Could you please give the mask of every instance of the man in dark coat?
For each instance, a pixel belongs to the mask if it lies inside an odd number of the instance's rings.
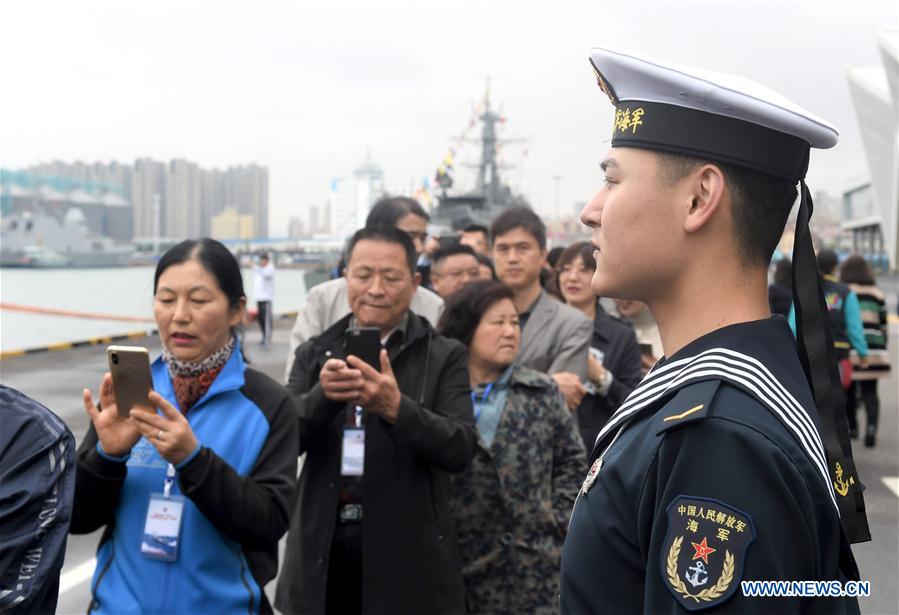
[[[285,613],[459,613],[465,610],[461,563],[449,506],[449,473],[458,472],[470,465],[476,445],[465,349],[462,344],[437,335],[426,320],[409,311],[409,302],[418,284],[414,247],[407,235],[392,228],[365,228],[356,233],[348,246],[347,284],[352,314],[298,348],[288,385],[298,403],[301,451],[307,455],[295,500],[284,564],[277,589],[276,606]],[[378,327],[381,340],[380,371],[345,351],[344,338],[349,327]]]

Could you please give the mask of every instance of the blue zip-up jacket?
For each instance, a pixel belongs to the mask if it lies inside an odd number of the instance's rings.
[[[298,428],[292,399],[284,388],[269,377],[246,367],[238,345],[206,394],[186,412],[187,419],[200,445],[197,452],[179,465],[172,494],[185,496],[179,553],[175,562],[162,562],[141,556],[140,547],[151,493],[162,493],[168,464],[145,438],[140,439],[127,458],[114,458],[101,451],[93,425],[79,448],[72,533],[87,533],[106,525],[97,553],[97,566],[92,583],[91,613],[271,613],[271,608],[261,588],[277,573],[277,542],[289,526],[288,504],[295,484],[298,449]],[[153,388],[178,408],[168,368],[159,357],[152,366]]]

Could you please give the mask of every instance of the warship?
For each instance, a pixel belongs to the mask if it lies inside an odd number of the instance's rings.
[[[510,168],[498,162],[497,157],[498,146],[523,142],[519,139],[499,139],[497,127],[505,122],[505,118],[491,107],[489,81],[483,100],[472,123],[481,122],[481,133],[478,139],[461,139],[480,145],[480,162],[471,165],[477,172],[474,190],[458,194],[449,193],[453,185],[454,150],[450,152],[438,169],[434,180],[441,191],[431,222],[434,226],[447,227],[456,232],[474,223],[488,227],[493,219],[508,207],[531,206],[522,195],[516,194],[503,180],[500,171]]]
[[[54,268],[67,267],[112,267],[127,266],[134,250],[132,246],[119,244],[104,236],[95,235],[90,232],[84,215],[79,208],[71,208],[60,217],[40,206],[34,206],[33,210],[12,213],[3,217],[0,235],[0,267]]]

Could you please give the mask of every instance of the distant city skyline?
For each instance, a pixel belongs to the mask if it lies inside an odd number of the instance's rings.
[[[416,2],[275,4],[252,8],[214,2],[126,4],[87,0],[81,3],[15,3],[5,8],[0,54],[17,59],[4,68],[4,95],[0,128],[0,166],[18,168],[52,160],[185,159],[203,167],[227,167],[250,161],[270,169],[269,230],[283,236],[291,216],[308,220],[308,207],[327,204],[333,178],[346,177],[365,159],[367,149],[388,180],[415,183],[432,176],[454,138],[464,131],[490,76],[494,101],[508,119],[502,137],[524,137],[526,144],[501,151],[503,162],[515,166],[505,176],[544,216],[554,216],[557,187],[561,212],[591,197],[601,182],[598,164],[608,143],[612,109],[596,88],[586,59],[592,45],[625,47],[669,61],[738,74],[759,81],[838,126],[842,141],[832,150],[813,152],[808,180],[812,190],[823,189],[836,196],[868,172],[846,79],[848,67],[880,65],[875,30],[879,25],[896,23],[899,9],[893,0],[861,0],[850,7],[837,2],[564,2],[477,3],[464,0],[440,8]],[[462,152],[460,165],[475,156]]]
[[[16,200],[19,208],[31,204],[62,204],[67,208],[79,205],[78,193],[88,189],[99,189],[116,195],[121,203],[129,206],[131,223],[130,234],[124,236],[119,223],[115,231],[110,233],[104,220],[92,220],[91,231],[104,233],[118,239],[152,237],[184,238],[202,236],[219,236],[214,230],[233,226],[216,224],[216,217],[230,210],[229,216],[243,216],[241,236],[267,236],[269,227],[268,212],[268,169],[255,164],[234,166],[223,169],[207,169],[190,160],[180,159],[160,161],[145,157],[126,163],[121,161],[93,162],[56,160],[15,169],[15,176],[9,183],[23,182],[35,184],[34,198]],[[46,190],[56,180],[71,180],[78,188],[68,193],[58,193]],[[10,191],[4,186],[4,197]]]

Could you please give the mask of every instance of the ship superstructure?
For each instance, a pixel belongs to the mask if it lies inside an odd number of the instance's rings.
[[[457,231],[471,224],[480,224],[488,227],[493,219],[506,208],[516,206],[530,206],[523,196],[515,194],[503,180],[501,171],[509,168],[498,161],[497,151],[503,145],[521,142],[517,139],[499,139],[497,128],[505,122],[505,118],[491,106],[489,82],[476,117],[471,122],[481,122],[480,138],[474,139],[460,138],[480,145],[480,161],[470,166],[476,170],[476,180],[474,189],[468,193],[453,194],[449,193],[454,183],[455,151],[451,150],[437,170],[435,181],[441,191],[432,221],[435,225],[448,227]]]

